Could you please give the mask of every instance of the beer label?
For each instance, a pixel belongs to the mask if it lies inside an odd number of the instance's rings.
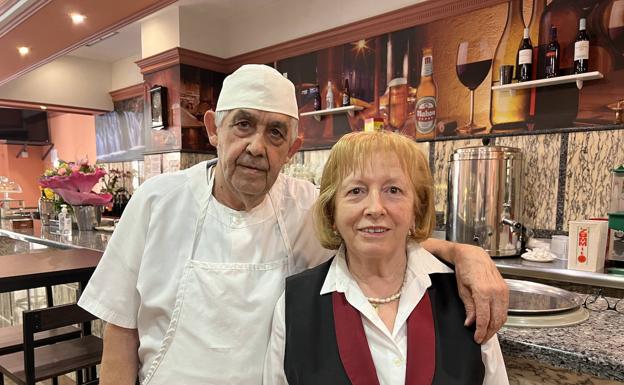
[[[518,63],[519,65],[528,64],[532,64],[532,50],[530,49],[524,49],[519,51],[518,56]]]
[[[422,65],[421,76],[424,77],[428,76],[432,76],[433,72],[433,67],[432,56],[424,56],[422,61]]]
[[[343,92],[342,101],[342,106],[349,106],[350,104],[350,98],[348,94],[344,93]]]
[[[436,98],[429,96],[425,96],[417,100],[415,111],[415,120],[417,132],[423,134],[429,134],[434,130],[436,121]]]
[[[584,60],[588,60],[589,58],[589,41],[577,41],[576,43],[575,41],[574,57],[574,61]]]

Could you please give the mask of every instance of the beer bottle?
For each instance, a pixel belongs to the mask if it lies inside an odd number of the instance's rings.
[[[314,94],[314,110],[319,111],[317,110],[322,110],[321,97],[320,91],[320,87],[318,84],[311,90]]]
[[[343,95],[342,96],[342,105],[343,107],[351,105],[350,104],[351,94],[349,86],[348,78],[345,78]]]
[[[423,53],[421,72],[421,80],[417,90],[417,98],[415,110],[416,139],[430,139],[434,137],[435,133],[437,101],[437,88],[433,76],[433,71],[432,48],[424,48]]]
[[[326,109],[330,109],[334,108],[334,96],[332,86],[332,82],[330,81],[329,80],[327,85],[326,102]]]

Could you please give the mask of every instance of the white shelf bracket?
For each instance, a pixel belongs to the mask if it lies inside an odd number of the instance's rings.
[[[576,81],[576,85],[579,91],[580,90],[583,88],[583,80],[577,79]]]

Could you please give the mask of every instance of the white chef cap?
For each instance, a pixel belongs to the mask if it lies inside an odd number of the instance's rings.
[[[265,65],[248,64],[242,66],[225,78],[217,103],[216,111],[224,111],[242,108],[247,108],[279,113],[290,116],[298,120],[298,110],[294,84],[273,68]]]

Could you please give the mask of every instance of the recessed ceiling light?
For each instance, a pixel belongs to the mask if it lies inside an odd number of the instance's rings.
[[[43,110],[47,110],[47,107],[43,105],[40,105],[40,109]]]
[[[80,24],[84,22],[86,18],[87,17],[83,15],[78,13],[71,13],[70,16],[74,24]]]
[[[24,46],[20,47],[18,47],[18,52],[23,56],[28,54],[29,52],[29,48]]]

